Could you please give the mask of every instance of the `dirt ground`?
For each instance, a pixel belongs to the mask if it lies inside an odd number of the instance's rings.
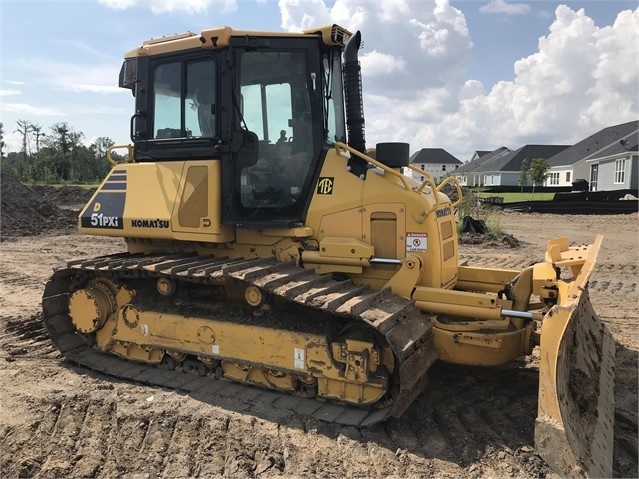
[[[123,240],[81,236],[74,232],[74,215],[91,192],[40,187],[28,190],[3,178],[0,283],[0,477],[121,477],[125,478],[226,476],[235,477],[310,476],[334,477],[482,477],[553,478],[557,477],[534,452],[534,425],[537,403],[537,372],[534,367],[467,368],[438,364],[431,369],[429,385],[403,417],[364,430],[319,422],[298,415],[266,410],[258,416],[241,413],[241,408],[170,390],[120,381],[76,367],[63,360],[50,343],[40,317],[42,289],[54,266],[73,258],[95,256],[124,250]],[[521,268],[542,258],[546,240],[566,233],[572,242],[591,242],[597,232],[606,235],[590,285],[591,300],[601,319],[607,323],[616,338],[616,357],[614,477],[637,477],[637,393],[639,336],[638,239],[638,215],[568,216],[495,212],[501,228],[518,240],[519,245],[494,241],[459,246],[462,259],[476,265]]]

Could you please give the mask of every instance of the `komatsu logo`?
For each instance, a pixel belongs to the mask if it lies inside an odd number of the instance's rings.
[[[113,216],[107,216],[101,213],[92,213],[90,218],[90,222],[91,226],[96,227],[119,228],[120,226],[119,222],[120,218]]]
[[[131,219],[131,227],[138,228],[169,228],[170,223],[169,220],[156,219],[152,220],[142,219]]]
[[[436,216],[437,218],[441,218],[445,216],[450,216],[451,214],[451,209],[448,207],[442,209],[436,210]]]

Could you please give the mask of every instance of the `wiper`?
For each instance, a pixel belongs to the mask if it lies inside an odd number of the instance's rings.
[[[233,103],[237,113],[240,119],[240,121],[244,129],[244,131],[249,131],[246,123],[239,105],[239,100],[237,96],[237,91],[233,91]]]

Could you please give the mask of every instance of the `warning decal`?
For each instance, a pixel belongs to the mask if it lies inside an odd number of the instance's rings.
[[[304,349],[298,348],[294,348],[294,367],[297,369],[304,369],[305,367],[304,354]]]
[[[428,237],[427,233],[407,233],[406,238],[406,252],[427,252],[428,248]]]

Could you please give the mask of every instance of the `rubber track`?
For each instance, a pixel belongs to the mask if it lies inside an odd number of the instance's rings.
[[[427,378],[427,370],[437,358],[431,330],[432,326],[410,300],[393,295],[389,290],[375,291],[368,286],[356,286],[350,281],[337,281],[326,275],[317,275],[313,271],[301,268],[293,262],[279,262],[274,258],[239,259],[217,258],[191,254],[169,255],[146,255],[123,253],[84,260],[75,260],[56,270],[46,285],[43,298],[43,320],[53,343],[67,359],[82,366],[110,376],[157,386],[211,396],[232,394],[233,399],[246,405],[245,411],[250,413],[253,404],[269,401],[272,406],[312,417],[323,421],[345,425],[366,427],[385,420],[390,416],[399,417],[424,388]],[[379,331],[393,350],[399,365],[399,392],[391,404],[384,407],[360,407],[307,398],[261,389],[245,384],[214,379],[213,376],[199,377],[144,364],[131,362],[113,355],[105,354],[87,345],[75,331],[68,313],[68,298],[72,288],[72,278],[81,270],[110,274],[121,278],[166,276],[189,282],[214,284],[222,280],[232,279],[255,285],[268,292],[304,306],[335,314],[349,320],[361,320]]]

